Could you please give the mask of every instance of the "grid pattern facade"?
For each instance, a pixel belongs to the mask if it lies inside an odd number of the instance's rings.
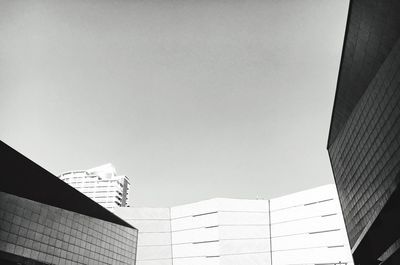
[[[375,219],[398,185],[400,168],[400,41],[398,41],[360,99],[343,128],[335,140],[328,148],[333,169],[351,246],[353,247],[370,223]]]
[[[349,265],[353,264],[335,185],[328,185],[269,200],[250,200],[218,198],[170,208],[170,213],[168,208],[137,208],[117,209],[116,214],[141,230],[139,234],[137,265],[157,265],[161,264],[170,265],[248,265],[333,264],[341,262]]]
[[[351,0],[347,25],[347,30],[344,44],[336,94],[334,110],[332,116],[329,140],[329,145],[333,142],[344,126],[351,113],[366,90],[369,84],[376,74],[395,44],[400,35],[400,1],[396,0]]]
[[[44,204],[33,201],[6,193],[0,191],[0,251],[13,254],[35,260],[46,264],[75,265],[80,264],[84,265],[93,264],[135,264],[137,235],[136,229],[123,226]]]

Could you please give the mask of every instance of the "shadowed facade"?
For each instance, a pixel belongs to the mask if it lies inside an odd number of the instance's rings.
[[[400,2],[392,0],[377,1],[367,0],[355,0],[350,2],[350,6],[334,105],[328,142],[328,150],[337,187],[355,264],[365,265],[374,264],[400,264],[399,254],[400,224],[400,199],[398,186],[400,178],[400,15]]]
[[[2,163],[2,168],[0,180],[0,264],[6,264],[135,264],[137,239],[138,230],[113,214],[19,153],[4,143],[0,141],[0,156]]]

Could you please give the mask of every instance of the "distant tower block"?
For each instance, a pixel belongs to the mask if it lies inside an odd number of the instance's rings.
[[[66,172],[60,175],[59,178],[104,207],[112,211],[117,207],[127,207],[128,203],[130,183],[127,176],[118,176],[115,167],[109,163],[104,165],[87,170],[82,170]]]

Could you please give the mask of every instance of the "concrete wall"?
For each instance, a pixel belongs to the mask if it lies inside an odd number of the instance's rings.
[[[116,208],[115,213],[129,223],[138,225],[136,227],[139,231],[137,250],[137,265],[172,265],[171,227],[170,214],[170,208],[132,208],[128,207],[126,208]]]
[[[271,265],[304,264],[334,263],[345,262],[352,264],[352,259],[336,190],[335,185],[329,185],[269,200],[250,200],[217,198],[169,208],[129,208],[117,210],[116,214],[139,229],[138,254],[137,265],[159,264],[188,265]]]

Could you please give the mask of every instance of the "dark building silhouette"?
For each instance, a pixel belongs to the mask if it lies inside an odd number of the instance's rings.
[[[25,157],[4,143],[0,141],[0,159],[1,163],[0,190],[0,264],[86,264],[135,264],[137,239],[138,230],[133,227],[36,164]]]
[[[328,142],[328,150],[345,220],[347,230],[355,264],[359,265],[382,264],[400,264],[400,191],[399,187],[400,173],[400,0],[351,0],[350,5],[332,118]]]

